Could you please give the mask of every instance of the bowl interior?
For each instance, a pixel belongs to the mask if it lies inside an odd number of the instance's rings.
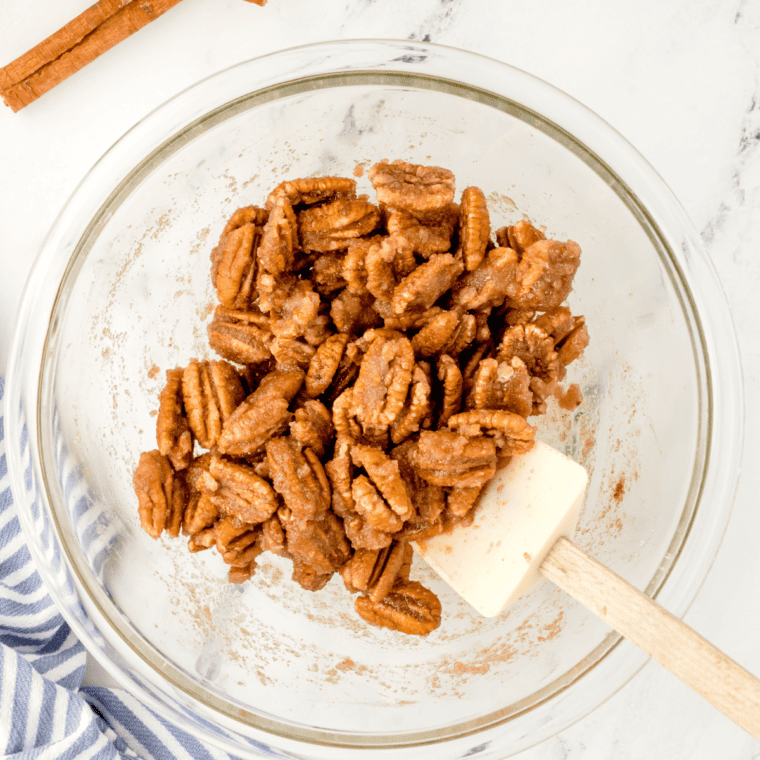
[[[569,306],[586,318],[592,341],[582,360],[570,367],[568,381],[580,383],[585,400],[573,414],[554,407],[534,421],[541,437],[589,468],[591,479],[577,535],[578,543],[638,587],[655,592],[673,563],[691,518],[704,465],[705,389],[693,315],[673,261],[625,191],[584,148],[531,112],[478,90],[430,79],[357,74],[307,81],[250,96],[211,114],[163,146],[128,177],[86,233],[59,292],[44,362],[40,415],[48,488],[54,490],[56,518],[78,576],[114,627],[175,686],[243,724],[268,725],[305,739],[332,735],[444,737],[514,717],[581,676],[617,641],[606,626],[546,582],[496,619],[482,619],[417,560],[411,574],[440,595],[444,610],[443,626],[423,640],[368,627],[353,612],[353,601],[337,575],[319,594],[306,593],[289,580],[289,563],[264,554],[254,580],[239,587],[225,583],[226,567],[216,553],[188,554],[184,540],[152,540],[140,529],[131,478],[140,451],[155,448],[155,412],[165,370],[210,355],[205,332],[215,301],[209,278],[209,255],[227,218],[238,206],[261,203],[281,179],[318,174],[352,175],[385,157],[448,167],[456,174],[458,193],[469,185],[481,186],[489,200],[493,229],[525,217],[546,228],[547,236],[578,241],[584,253]],[[365,175],[358,180],[360,191],[374,195]]]

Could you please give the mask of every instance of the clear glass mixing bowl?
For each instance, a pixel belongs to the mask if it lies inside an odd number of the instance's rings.
[[[238,65],[197,84],[142,120],[111,149],[81,183],[46,239],[27,286],[10,363],[6,411],[12,484],[31,550],[49,591],[88,650],[117,681],[161,714],[203,740],[245,757],[355,758],[370,749],[379,757],[503,758],[558,732],[616,691],[641,667],[646,657],[547,582],[496,619],[482,619],[419,564],[412,572],[442,598],[445,618],[441,628],[423,640],[368,627],[355,618],[339,577],[317,595],[296,588],[278,557],[265,558],[253,581],[239,588],[224,583],[226,568],[216,554],[189,555],[182,541],[154,541],[140,530],[130,477],[140,451],[154,448],[154,416],[164,370],[208,354],[205,332],[213,301],[208,257],[227,216],[239,206],[260,202],[280,179],[321,173],[346,175],[385,157],[452,168],[459,187],[482,186],[491,203],[493,228],[526,216],[547,228],[547,235],[580,243],[583,260],[570,301],[574,312],[585,314],[593,341],[570,379],[581,384],[586,400],[572,415],[554,410],[539,422],[541,435],[589,468],[591,480],[577,538],[580,545],[677,614],[684,613],[709,569],[727,522],[737,473],[742,413],[740,373],[730,318],[717,279],[681,207],[642,157],[604,122],[567,96],[521,71],[477,55],[423,43],[350,41],[294,49]]]

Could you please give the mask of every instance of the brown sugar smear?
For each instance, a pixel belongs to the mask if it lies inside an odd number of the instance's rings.
[[[317,592],[338,572],[355,601],[355,612],[367,623],[408,634],[425,635],[439,627],[443,610],[435,594],[410,578],[411,543],[472,523],[479,497],[504,461],[532,449],[536,429],[526,418],[543,414],[552,395],[567,409],[583,400],[578,386],[563,387],[567,365],[579,357],[589,341],[584,319],[564,306],[581,258],[577,243],[551,240],[525,220],[492,233],[485,195],[478,187],[468,187],[457,204],[454,175],[445,169],[381,160],[368,171],[378,202],[357,198],[355,179],[326,177],[282,181],[260,207],[248,206],[232,214],[211,257],[211,275],[220,303],[209,329],[210,346],[221,358],[169,370],[159,404],[156,450],[142,454],[134,478],[142,526],[152,537],[185,535],[191,553],[215,548],[229,566],[229,581],[242,584],[254,575],[258,556],[266,550],[293,562],[293,582]]]

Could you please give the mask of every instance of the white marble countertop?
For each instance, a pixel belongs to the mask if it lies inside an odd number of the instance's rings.
[[[755,336],[760,280],[760,4],[757,0],[669,0],[608,0],[522,2],[499,0],[271,0],[265,9],[237,0],[187,0],[18,115],[0,108],[0,372],[4,372],[17,307],[29,268],[54,218],[87,170],[131,125],[171,96],[201,78],[243,60],[289,46],[325,40],[358,37],[424,39],[475,51],[515,65],[561,88],[590,107],[628,138],[664,177],[688,211],[722,279],[737,328],[744,370],[747,427],[743,470],[731,523],[716,561],[686,621],[754,673],[760,673],[760,554],[757,550],[760,522],[757,495],[760,491],[760,394],[760,344]],[[612,699],[562,734],[519,755],[519,760],[687,760],[747,760],[760,757],[760,745],[652,662]],[[82,11],[89,0],[2,0],[0,7],[0,64],[5,64]]]

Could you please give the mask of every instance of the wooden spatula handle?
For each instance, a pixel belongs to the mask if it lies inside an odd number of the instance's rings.
[[[605,621],[626,638],[637,645],[755,738],[760,739],[760,681],[685,624],[609,569],[585,553],[565,538],[559,538],[539,569],[542,574]]]

